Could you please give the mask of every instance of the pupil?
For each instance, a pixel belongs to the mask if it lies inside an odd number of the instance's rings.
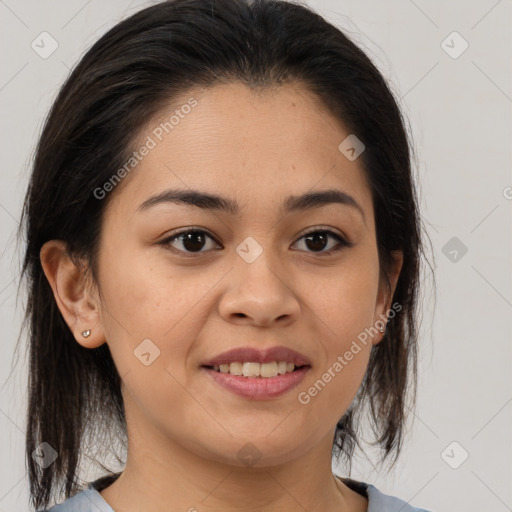
[[[320,251],[324,249],[327,241],[327,237],[325,233],[315,233],[308,235],[306,238],[306,243],[310,249],[314,250],[318,250]],[[319,245],[317,243],[320,238],[322,240],[321,241]],[[310,242],[313,241],[313,245],[312,247],[310,243],[307,242]]]
[[[201,250],[204,244],[204,237],[202,233],[198,232],[192,232],[184,234],[183,244],[186,249],[192,251],[197,251]]]

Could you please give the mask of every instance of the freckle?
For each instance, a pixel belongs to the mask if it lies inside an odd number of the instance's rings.
[[[292,163],[292,169],[296,170],[295,169],[295,167]]]
[[[295,104],[293,101],[291,104],[294,108]]]

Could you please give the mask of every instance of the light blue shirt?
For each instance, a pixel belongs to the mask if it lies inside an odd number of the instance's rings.
[[[404,501],[398,498],[384,494],[371,484],[351,480],[352,485],[348,484],[347,479],[343,479],[344,483],[355,490],[356,485],[358,490],[365,492],[368,500],[368,507],[367,512],[430,512],[428,510],[413,507]],[[87,489],[66,500],[62,503],[51,508],[46,511],[38,511],[41,512],[115,512],[102,497],[100,493],[94,488],[94,482],[89,484]]]

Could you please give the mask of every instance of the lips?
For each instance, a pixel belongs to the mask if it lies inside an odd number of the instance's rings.
[[[205,362],[201,367],[207,376],[222,388],[236,395],[253,400],[268,400],[277,398],[296,387],[305,377],[311,368],[309,359],[300,353],[282,346],[278,346],[264,350],[245,347],[229,350]],[[234,369],[234,374],[229,372],[228,368]],[[279,366],[279,371],[276,375],[276,366]],[[243,368],[242,375],[240,375],[240,368]],[[266,372],[267,376],[263,376]]]
[[[311,368],[308,365],[289,373],[268,378],[256,377],[247,377],[221,373],[208,369],[204,369],[206,376],[210,378],[222,388],[236,395],[252,400],[266,400],[275,399],[295,388],[305,377]]]
[[[269,363],[275,361],[284,361],[292,363],[297,367],[307,366],[311,365],[309,359],[305,356],[293,350],[283,346],[278,346],[263,350],[246,347],[236,348],[222,353],[202,364],[203,367],[212,367],[223,364],[229,364],[233,362],[243,363],[247,362],[260,363]]]

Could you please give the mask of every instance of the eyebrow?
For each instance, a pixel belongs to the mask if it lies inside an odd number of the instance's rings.
[[[146,210],[158,204],[165,203],[169,203],[190,205],[207,210],[223,211],[236,216],[240,210],[240,206],[235,200],[217,195],[194,190],[169,189],[160,194],[151,197],[142,203],[138,209],[139,211]],[[348,206],[353,208],[359,212],[366,224],[365,212],[352,196],[338,189],[327,189],[322,191],[310,192],[297,196],[292,195],[286,198],[281,209],[283,213],[288,213],[320,207],[332,204],[339,204]]]

